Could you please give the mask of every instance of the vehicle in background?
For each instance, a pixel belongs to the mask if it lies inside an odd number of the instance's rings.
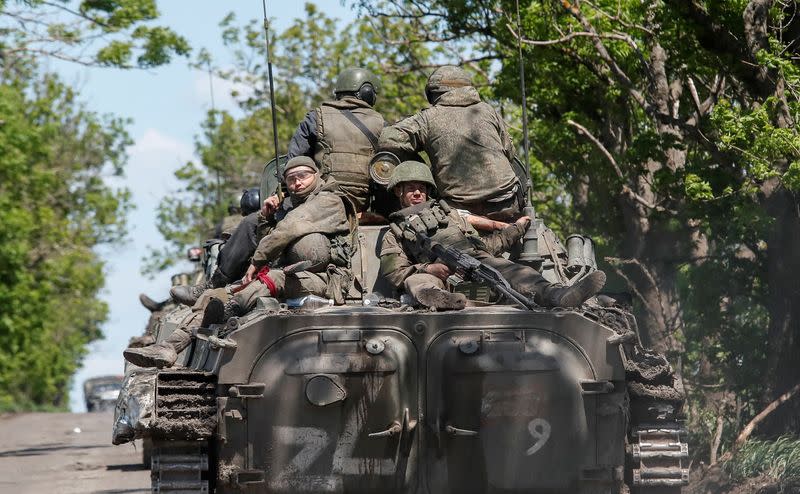
[[[83,385],[84,395],[86,406],[88,412],[99,412],[113,409],[120,392],[124,376],[116,375],[110,375],[91,378],[86,380]]]

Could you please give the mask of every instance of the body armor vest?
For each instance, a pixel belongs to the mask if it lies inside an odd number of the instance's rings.
[[[432,241],[447,247],[452,247],[470,255],[474,255],[477,249],[486,249],[479,237],[465,227],[463,222],[456,211],[451,209],[444,201],[429,201],[418,205],[409,207],[393,213],[390,217],[395,234],[402,243],[405,251],[418,263],[435,262],[423,250],[418,242],[417,233],[421,233],[431,238]]]
[[[367,187],[369,183],[369,162],[375,151],[369,138],[344,115],[341,110],[348,110],[365,125],[376,137],[380,135],[384,125],[383,117],[365,103],[353,98],[345,98],[341,100],[326,102],[316,109],[317,125],[317,142],[314,152],[314,159],[320,168],[322,176],[332,175],[341,186],[358,186]]]

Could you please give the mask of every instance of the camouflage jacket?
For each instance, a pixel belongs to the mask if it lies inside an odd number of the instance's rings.
[[[384,129],[379,140],[379,150],[404,154],[425,151],[430,159],[432,172],[441,198],[464,204],[480,202],[497,197],[509,192],[518,181],[511,164],[514,154],[513,145],[502,119],[492,107],[481,100],[474,87],[460,87],[447,92],[436,101],[435,105]]]
[[[260,240],[252,259],[252,264],[259,268],[280,258],[284,250],[288,245],[306,235],[313,233],[322,233],[341,244],[349,244],[354,225],[345,203],[346,199],[341,193],[335,180],[330,177],[300,205],[292,206],[290,198],[286,198],[272,218],[267,219],[259,215],[259,224],[258,229]]]
[[[451,210],[445,215],[446,221],[440,221],[437,231],[427,233],[434,240],[448,247],[455,247],[470,254],[475,250],[480,250],[495,256],[500,255],[521,239],[525,232],[515,223],[488,236],[481,237],[471,225],[455,210]],[[404,281],[411,275],[424,272],[426,265],[436,261],[423,253],[417,243],[406,238],[399,238],[391,229],[384,235],[380,252],[380,272],[394,287],[402,287]],[[439,206],[438,201],[429,201],[424,204],[403,209],[391,215],[392,222],[403,228],[402,223],[407,216],[425,208],[435,209]]]

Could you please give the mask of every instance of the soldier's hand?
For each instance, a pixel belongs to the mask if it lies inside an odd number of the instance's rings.
[[[522,216],[516,220],[515,223],[521,228],[523,232],[527,231],[531,223],[531,220],[529,216]]]
[[[277,195],[273,195],[264,200],[261,212],[263,217],[268,218],[272,217],[277,210],[280,204],[279,199]]]
[[[258,270],[255,266],[251,264],[248,268],[243,278],[242,279],[242,283],[243,285],[247,285],[252,282]]]
[[[449,267],[444,264],[440,263],[431,263],[425,267],[425,272],[443,280],[446,281],[452,272]]]

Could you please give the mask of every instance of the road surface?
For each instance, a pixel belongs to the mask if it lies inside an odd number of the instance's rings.
[[[0,416],[0,493],[39,494],[67,494],[100,493],[105,494],[150,493],[149,469],[144,469],[141,463],[141,447],[137,442],[137,450],[130,444],[115,446],[111,445],[111,427],[113,416],[111,412],[81,414],[59,413],[34,413]]]

